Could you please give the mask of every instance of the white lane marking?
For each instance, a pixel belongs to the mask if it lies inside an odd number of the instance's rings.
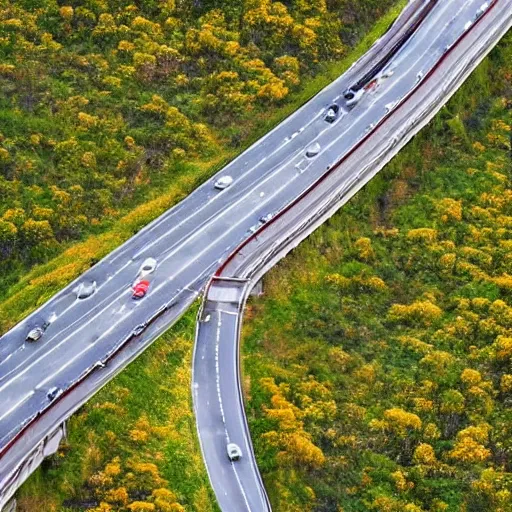
[[[220,338],[222,322],[222,313],[218,311],[218,319],[216,328],[215,349],[215,358],[216,380],[216,384],[217,394],[218,400],[226,437],[226,442],[229,443],[230,441],[229,435],[226,428],[226,423],[223,405],[220,384],[220,364],[219,360]]]
[[[220,380],[220,370],[219,357],[222,323],[222,314],[227,312],[219,310],[218,313],[218,320],[216,329],[215,350],[216,383],[218,400],[227,443],[231,442],[227,426],[224,412]],[[248,511],[252,512],[245,492],[235,467],[235,462],[231,461],[231,466],[235,475],[240,490]]]
[[[257,141],[256,141],[245,151],[225,167],[235,166],[240,161],[248,158],[262,142],[270,139],[271,135],[278,133],[281,128],[283,132],[290,125],[295,118],[307,114],[309,102],[290,115],[286,120],[279,124]],[[163,223],[168,221],[174,215],[180,213],[173,208],[171,208],[154,221],[143,228],[140,233],[144,232],[144,235],[150,235],[153,230],[157,228]],[[315,100],[319,103],[325,102],[331,93],[331,89],[336,89],[339,84],[343,83],[346,79],[346,72],[328,85],[315,96]],[[124,247],[126,242],[107,257],[110,265],[117,259],[123,256],[131,250],[128,246]],[[62,300],[66,298],[65,294],[59,294],[52,299],[54,306]],[[360,62],[364,60],[366,55],[352,63],[347,72],[351,70]],[[108,278],[107,281],[112,279],[116,275],[132,261],[130,261]],[[22,321],[11,329],[15,330],[24,326]],[[372,45],[371,50],[385,37],[383,36]],[[311,124],[323,111],[323,108],[316,116],[312,116]],[[33,313],[42,310],[45,306],[44,304]],[[273,155],[283,146],[279,146],[277,150],[270,155]],[[207,181],[199,187],[207,186]],[[74,283],[78,283],[79,279],[76,279],[70,286]]]
[[[24,367],[24,369],[15,376],[0,387],[0,392],[13,382],[26,373],[35,365],[43,361],[49,355],[56,350],[70,338],[74,336],[101,315],[104,311],[100,311],[84,324],[79,326],[78,330],[67,336],[57,344],[49,350],[41,357]],[[77,354],[74,358],[70,360],[64,365],[59,368],[59,372],[68,367],[75,360],[93,347],[107,334],[116,326],[127,318],[131,314],[131,310],[127,315],[125,315],[112,325],[108,330],[104,332],[83,350]],[[167,281],[165,281],[155,288],[154,287],[153,294],[167,284]],[[179,292],[171,298],[169,302],[176,299],[181,292]],[[195,283],[195,279],[186,284],[187,287]]]
[[[232,368],[233,372],[234,382],[239,383],[241,388],[241,376],[238,371],[239,367],[236,363],[240,356],[239,349],[240,338],[237,336],[236,342],[232,345],[233,351],[233,360],[235,363]],[[259,480],[258,475],[258,470],[254,463],[254,455],[250,443],[244,434],[245,449],[247,453],[247,458],[249,462],[249,465],[253,473],[255,480]],[[245,418],[241,409],[238,405],[236,406],[241,430],[245,432],[247,423]],[[234,314],[238,317],[237,322],[240,322],[240,314]],[[240,398],[243,404],[243,397]],[[264,500],[260,493],[260,498]]]
[[[231,464],[241,492],[248,511],[251,512],[251,509],[245,492],[237,472],[234,463]]]
[[[234,312],[230,311],[222,310],[218,310],[220,311],[224,314],[235,316],[238,316],[238,314]]]
[[[163,263],[176,254],[181,248],[189,243],[192,239],[196,238],[211,226],[212,219],[210,219],[198,230],[192,233],[190,237],[175,246],[164,258],[160,263]],[[225,215],[239,204],[246,201],[253,192],[252,191],[241,197],[222,211],[220,214],[213,218],[217,219]],[[283,169],[287,169],[289,165],[293,163],[293,159],[292,162],[286,162],[278,167],[258,184],[260,186],[271,180],[280,173]],[[241,221],[245,220],[264,204],[266,204],[283,190],[283,189],[296,178],[292,178],[287,184],[281,187],[263,203],[260,203],[257,208],[252,209]],[[433,41],[418,58],[415,62],[413,66],[409,65],[408,69],[401,74],[399,79],[409,73],[411,68],[424,58],[422,57],[429,52],[434,43]],[[329,149],[341,139],[352,128],[348,128],[336,137],[329,145],[324,148],[324,152]],[[357,124],[368,112],[368,108],[354,120],[352,124]],[[399,85],[399,80],[395,80],[386,91],[387,94]],[[223,234],[222,239],[228,233],[238,226],[239,222]],[[376,98],[370,103],[369,108],[380,100]],[[457,15],[466,7],[465,5],[458,11]],[[329,128],[325,128],[321,134],[329,130]],[[321,136],[319,135],[313,140],[317,140]],[[188,265],[179,270],[180,271],[188,267]],[[205,252],[204,250],[199,254],[201,255]],[[175,277],[179,272],[174,274]],[[439,13],[438,17],[442,16]],[[421,37],[420,41],[424,40]],[[211,248],[208,245],[207,249]],[[425,37],[429,34],[425,34]]]
[[[175,254],[185,245],[202,233],[207,228],[212,224],[208,223],[199,230],[195,232],[186,240],[180,243],[169,253],[166,256],[159,264],[163,263]],[[280,172],[282,169],[286,168],[287,164],[280,166],[278,169],[265,178],[265,180],[260,185],[267,182]],[[247,194],[230,205],[230,207],[223,211],[221,215],[223,215],[247,198]],[[272,198],[283,190],[288,184],[286,184],[278,189],[277,191],[266,200],[264,204],[268,203]],[[190,259],[188,264],[183,267],[168,280],[170,280],[187,268],[190,264]],[[327,147],[329,148],[349,130],[345,130]],[[223,238],[235,228],[239,226],[236,224],[223,233]],[[355,124],[361,119],[366,112],[365,111],[358,116],[354,121]],[[199,256],[205,253],[214,244],[209,244],[199,255]],[[252,209],[242,220],[244,220],[250,216],[256,209]],[[75,325],[77,321],[81,320],[87,314],[85,314],[72,324],[70,325]],[[370,106],[376,103],[379,100],[375,99]],[[113,294],[118,292],[116,291],[105,300],[108,300]],[[97,315],[92,318],[94,319],[99,315]],[[289,183],[295,180],[291,179]],[[62,342],[56,346],[60,346]],[[394,87],[392,86],[389,90],[390,90]],[[100,305],[106,301],[104,300]],[[120,322],[118,321],[114,326]],[[4,388],[1,386],[0,390]],[[85,324],[86,326],[90,321]],[[96,309],[99,306],[95,306]],[[196,255],[197,260],[198,255]]]
[[[113,327],[117,326],[127,316],[123,317],[110,328],[107,332],[107,333],[111,331]],[[335,144],[338,139],[346,133],[345,131],[343,134],[342,134],[333,141],[328,147],[329,148],[334,144]],[[91,320],[82,326],[81,326],[80,330],[87,325],[93,320],[99,316],[99,314],[94,316]],[[66,337],[62,342],[55,346],[57,347],[59,346],[67,340],[70,336]],[[398,82],[397,80],[388,90],[387,92],[389,92]],[[37,361],[44,359],[42,358],[41,358],[36,361],[35,361],[27,368],[31,368]],[[4,389],[10,382],[9,380],[4,386],[0,387],[0,390]],[[202,251],[200,254],[201,255],[209,249],[213,244],[212,244],[206,248],[208,249]],[[188,266],[192,263],[190,263],[186,265],[181,269],[180,268],[180,272],[186,268],[188,268]],[[357,117],[354,121],[354,123],[358,121],[364,114]],[[177,273],[176,273],[168,279],[169,281],[173,279],[179,272]],[[244,219],[246,218],[256,210],[254,208]],[[155,291],[159,289],[166,284],[165,281],[164,283],[158,287]],[[100,339],[105,335],[105,333],[96,340],[94,341],[96,342]],[[281,187],[278,191],[274,196],[281,191],[284,187]],[[173,255],[172,252],[169,256],[164,259],[164,261]],[[371,105],[375,104],[378,100],[374,100],[371,104]],[[23,374],[27,371],[26,370],[19,374],[19,375]],[[420,60],[421,59],[416,59],[415,64]],[[232,231],[235,228],[231,228],[228,232]],[[465,6],[463,8],[458,11],[460,12],[463,10]],[[200,232],[195,232],[194,235],[198,234]],[[423,55],[429,51],[427,50],[426,50]],[[404,76],[407,72],[403,74],[400,76]],[[66,364],[65,367],[69,366],[69,364]],[[268,181],[269,178],[268,178],[264,181]],[[77,358],[76,357],[72,359],[74,360],[73,361]],[[433,46],[434,42],[430,45]],[[224,237],[226,234],[228,233],[224,233]],[[277,173],[273,173],[272,176],[275,174]],[[85,352],[84,350],[81,354]],[[54,350],[52,348],[52,350],[50,352]],[[204,229],[200,230],[203,231]],[[196,258],[194,259],[197,259],[197,255]],[[273,197],[272,195],[271,198]]]
[[[195,210],[193,216],[185,218],[173,226],[171,230],[164,233],[139,250],[132,258],[138,258],[149,249],[160,242],[163,239],[169,236],[177,229],[218,199],[223,194],[219,193],[214,196],[197,210]],[[237,177],[237,181],[240,181],[260,167],[269,159],[278,153],[288,144],[290,140],[285,140],[272,152],[268,154],[256,162],[254,165]],[[296,134],[302,133],[305,127],[310,127],[320,116],[322,111],[316,115],[312,117],[306,125],[300,128]],[[254,191],[251,189],[250,191],[243,195],[241,199],[245,198],[251,194]],[[205,222],[209,222],[213,218],[215,218],[215,214],[208,218]],[[298,148],[294,153],[302,152],[302,148]],[[246,189],[250,188],[250,183],[246,188]],[[275,171],[270,174],[272,175],[277,171]],[[231,163],[231,166],[236,160]],[[283,158],[286,158],[286,154]]]
[[[1,421],[6,417],[8,416],[21,405],[28,400],[31,396],[35,394],[34,391],[31,391],[25,395],[6,411],[2,412],[4,413],[0,416],[0,421]]]
[[[218,312],[218,319],[216,333],[215,348],[216,382],[218,399],[227,443],[231,442],[227,426],[224,412],[221,388],[220,383],[220,377],[219,354],[221,338],[222,324],[222,314],[228,312],[220,310]],[[236,469],[235,462],[231,460],[231,467],[234,473],[241,493],[248,511],[251,512],[250,504]]]
[[[100,288],[107,282],[111,280],[114,276],[118,275],[123,270],[131,264],[133,260],[133,258],[132,258],[120,268],[118,269],[98,288]],[[247,174],[251,172],[256,168],[261,165],[262,161],[259,161],[259,162],[239,177],[241,178],[245,177]],[[275,129],[270,132],[264,137],[258,141],[249,148],[250,149],[254,147],[263,140],[271,134],[275,130],[277,131],[278,126]],[[167,220],[162,218],[161,221],[157,221],[151,228],[151,229],[155,229],[157,227],[163,222]],[[313,117],[311,120],[306,126],[312,125],[314,121],[318,118],[320,114],[316,114],[318,115]],[[215,195],[211,200],[206,203],[205,202],[205,206],[211,202],[212,201],[213,201],[220,196],[219,195]],[[282,144],[281,146],[268,156],[272,156],[278,152],[283,146]],[[234,164],[238,159],[239,158],[240,158],[245,154],[242,154],[230,164],[228,164],[228,166]],[[156,242],[153,242],[150,246],[146,246],[142,249],[145,250],[153,245]],[[181,221],[183,222],[176,224],[173,229],[175,229],[185,221]],[[165,236],[173,232],[173,230],[172,230],[164,235]],[[87,315],[82,315],[78,320],[80,320]],[[201,209],[197,210],[193,213],[197,213],[202,210]],[[115,255],[114,259],[110,260],[113,261],[119,256]],[[63,312],[65,313],[71,308],[65,308],[67,309]],[[75,301],[71,306],[72,307],[77,304],[76,303]],[[148,233],[152,232],[149,229],[147,233]],[[141,254],[140,250],[137,254]],[[321,109],[320,113],[324,111],[322,110]],[[354,121],[357,122],[358,118]],[[87,314],[90,312],[86,313]]]
[[[239,227],[240,222],[244,220],[254,213],[257,208],[250,210],[246,216],[241,218],[239,223],[231,225],[228,229],[223,232],[221,236],[217,238],[215,242],[203,248],[203,250],[196,254],[194,260],[190,260],[171,276],[169,280],[173,279],[187,268],[212,247],[215,243],[224,238],[235,229]],[[182,247],[186,245],[193,239],[202,233],[209,225],[195,232],[185,241],[175,247],[162,261],[164,262],[178,252]],[[258,205],[259,209],[264,204],[266,204],[292,183],[298,176],[294,176],[285,184],[274,190],[273,194],[269,196],[265,202]],[[242,198],[233,203],[220,214],[217,218],[224,216],[242,200]],[[325,150],[329,149],[338,142],[341,137],[347,132],[344,132],[332,140],[332,142],[325,146]],[[398,85],[398,82],[394,82],[385,93],[388,93]],[[263,184],[273,178],[274,173],[263,181]],[[378,102],[376,97],[370,105],[371,106]],[[355,122],[362,118],[367,111],[356,119]],[[422,56],[414,62],[415,64],[421,60]],[[427,47],[423,55],[431,49]],[[411,71],[409,68],[402,76],[406,74]],[[290,164],[285,164],[282,168]]]
[[[45,340],[44,344],[40,345],[37,350],[33,351],[30,358],[35,360],[32,362],[36,362],[41,358],[34,359],[37,356],[42,352],[48,353],[48,345],[56,338],[60,336],[63,332],[67,331],[73,327],[92,312],[101,308],[101,310],[87,322],[83,326],[82,328],[88,325],[93,320],[114,304],[128,292],[123,292],[118,289],[113,292],[99,303],[76,319],[72,323],[67,325],[60,331],[56,333],[51,337]],[[0,376],[0,382],[4,381],[6,378],[21,367],[26,365],[28,361],[24,360],[12,368],[5,374]],[[117,298],[105,305],[105,303],[111,299],[115,294]],[[58,348],[62,343],[61,342],[54,346]],[[0,390],[4,389],[0,386]],[[64,339],[69,339],[69,336]],[[53,351],[53,347],[50,351]]]

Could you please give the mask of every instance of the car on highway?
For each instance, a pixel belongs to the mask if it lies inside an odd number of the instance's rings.
[[[354,91],[351,89],[346,90],[343,95],[346,101],[346,105],[349,107],[355,106],[360,100],[364,94],[364,89],[361,89],[357,91]]]
[[[221,177],[215,182],[214,187],[215,188],[219,190],[223,190],[229,187],[233,182],[233,178],[228,175],[226,175]]]
[[[132,331],[133,336],[138,336],[146,329],[147,325],[146,323],[140,323],[142,324],[138,324]]]
[[[268,222],[274,217],[274,213],[269,213],[265,215],[261,217],[260,216],[259,222],[263,224],[264,224]]]
[[[62,393],[62,389],[56,386],[53,387],[48,390],[47,395],[48,400],[52,401],[58,396]]]
[[[309,146],[306,151],[306,156],[309,158],[311,158],[315,156],[320,152],[321,148],[320,144],[317,142],[315,142]]]
[[[150,284],[150,282],[146,280],[141,280],[136,283],[133,287],[133,291],[132,298],[136,300],[142,299],[147,294]]]
[[[260,227],[260,223],[259,223],[252,226],[248,229],[248,233],[251,234],[253,234],[257,232]]]
[[[75,289],[76,293],[78,299],[84,299],[90,297],[96,290],[96,281],[91,281],[93,282],[84,282],[80,283],[78,287]]]
[[[156,269],[157,263],[156,259],[152,258],[147,258],[143,263],[140,268],[138,274],[140,278],[144,277],[147,275],[152,273]]]
[[[41,326],[38,326],[30,330],[26,337],[26,341],[33,342],[38,341],[43,335],[49,324],[48,322],[44,322]]]
[[[242,452],[240,448],[237,444],[233,443],[228,443],[227,448],[227,454],[230,461],[234,462],[239,460],[242,456]]]
[[[334,104],[329,107],[329,108],[324,118],[326,122],[331,123],[332,123],[337,119],[339,112],[339,106],[335,104]]]

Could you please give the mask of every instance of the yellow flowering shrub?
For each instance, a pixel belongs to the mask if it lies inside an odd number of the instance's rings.
[[[495,357],[498,360],[510,360],[512,357],[512,337],[499,336],[493,345]]]
[[[67,21],[69,21],[73,18],[74,12],[74,10],[72,6],[61,6],[59,10],[60,15]]]
[[[131,512],[151,512],[156,510],[156,508],[155,504],[149,502],[135,501],[133,502],[127,506],[127,509]]]
[[[463,437],[456,441],[454,448],[448,453],[449,457],[463,463],[481,463],[487,460],[491,454],[490,450],[486,448],[471,437],[467,436],[468,437]]]
[[[428,466],[431,466],[437,463],[435,452],[433,448],[430,444],[426,443],[421,443],[414,449],[413,462],[416,464],[420,464]]]
[[[452,221],[459,222],[462,220],[462,201],[449,198],[444,198],[436,205],[439,211],[441,216],[441,221],[445,223]]]
[[[500,387],[501,391],[505,393],[509,393],[512,392],[512,375],[510,374],[506,374],[502,376],[500,380]]]
[[[482,380],[481,374],[477,370],[466,368],[461,374],[461,381],[467,386],[473,386],[479,384]]]
[[[359,258],[365,261],[369,261],[374,258],[375,254],[371,244],[371,240],[366,237],[362,237],[355,241],[354,246],[358,252]]]
[[[442,316],[443,312],[438,306],[429,301],[425,300],[426,301],[417,301],[408,305],[396,304],[392,305],[388,313],[388,317],[391,321],[398,322],[402,321],[416,323],[426,325],[430,325]]]
[[[434,229],[430,228],[419,228],[413,229],[408,231],[407,235],[407,239],[411,241],[411,242],[422,243],[428,244],[436,241],[438,236],[438,231]]]

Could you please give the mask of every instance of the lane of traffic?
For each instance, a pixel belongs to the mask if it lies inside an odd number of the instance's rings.
[[[350,158],[350,168],[334,174],[315,191],[316,199],[301,206],[303,211],[296,211],[300,203],[287,213],[288,226],[283,227],[281,238],[276,233],[268,236],[266,249],[258,243],[258,235],[252,239],[257,251],[245,245],[239,255],[242,260],[253,255],[254,260],[267,268],[273,263],[274,259],[266,259],[266,253],[276,254],[276,258],[281,257],[290,245],[295,246],[297,242],[293,234],[302,239],[316,226],[332,213],[376,173],[392,155],[409,140],[411,136],[427,122],[446,100],[460,82],[498,40],[505,27],[510,26],[511,16],[510,11],[507,19],[502,19],[493,27],[491,18],[483,43],[483,49],[479,52],[469,43],[465,50],[458,53],[459,62],[454,64],[446,63],[444,69],[447,77],[444,81],[442,73],[438,73],[438,89],[432,89],[426,93],[423,86],[423,95],[419,94],[409,97],[407,104],[401,107],[402,115],[391,119],[385,126],[379,127],[380,138],[377,142],[372,138]],[[236,494],[236,486],[246,490],[249,482],[252,491],[258,488],[258,480],[250,476],[245,479],[230,479],[214,471],[209,471],[210,477],[223,512],[247,510],[228,502],[224,505],[223,496],[226,492]],[[244,421],[234,412],[231,418],[223,417],[228,432],[238,431],[238,435],[244,435]],[[211,333],[203,329],[202,316],[198,322],[196,349],[214,342]],[[232,347],[236,346],[238,340],[233,340],[232,328],[223,320],[220,325],[222,329],[220,337],[217,332],[218,343],[222,346],[232,340]],[[220,399],[227,411],[227,403],[231,405],[230,410],[238,406],[240,399],[232,396],[232,390],[236,387],[234,378]],[[210,435],[209,429],[214,427],[212,418],[197,417],[199,435]],[[209,382],[203,382],[203,388],[199,387],[195,392],[195,410],[201,409],[204,397],[200,392]],[[217,467],[216,459],[207,460],[214,448],[209,447],[203,450],[207,466]],[[204,365],[194,356],[194,376],[200,367],[203,373],[214,373],[213,369],[203,369]],[[232,267],[224,276],[244,279],[250,278],[255,274],[233,273]],[[217,296],[215,303],[208,292],[205,307],[218,308],[221,301]],[[217,435],[218,451],[225,445],[225,439]],[[221,378],[230,374],[229,368],[225,368],[220,372]],[[332,203],[328,201],[324,211],[325,197],[332,193]],[[508,1],[508,8],[512,10],[512,2]],[[396,134],[390,139],[385,136],[390,134]],[[298,225],[304,234],[296,231]],[[318,220],[313,216],[320,211]],[[360,161],[364,161],[364,167],[360,167]],[[224,353],[229,360],[230,354]],[[236,366],[233,361],[231,369]],[[330,150],[335,153],[336,147]],[[285,247],[280,248],[281,242]],[[263,236],[267,236],[264,229]]]
[[[220,238],[220,237],[225,236],[235,229],[228,227],[226,231],[226,226],[217,222],[216,223],[217,229],[215,235]],[[256,211],[257,207],[261,207],[265,205],[265,202],[262,202],[260,197],[252,197],[254,207],[251,212]],[[118,320],[112,327],[112,324],[106,334],[112,333],[117,325],[123,322],[129,316],[134,316],[129,314],[124,317]],[[69,360],[70,352],[73,353],[75,348],[69,347],[67,351],[62,354],[68,362],[64,367],[66,370],[69,366]],[[185,270],[194,262],[189,259],[185,267],[180,270]],[[206,248],[202,250],[209,250],[213,245],[206,245]],[[77,361],[79,358],[76,356],[71,358],[71,361]],[[82,355],[89,350],[87,349],[81,351],[79,355]],[[284,186],[280,188],[279,187],[278,192],[282,192],[285,187]],[[93,317],[89,322],[89,323],[93,320],[97,320],[97,317]],[[99,340],[103,339],[103,335],[99,335]],[[23,382],[23,387],[28,383]],[[366,112],[362,117],[364,120],[364,115],[368,115]],[[170,254],[175,257],[176,253],[175,253]],[[297,179],[297,175],[295,177],[291,179]],[[173,276],[175,277],[179,274],[177,273]],[[132,323],[136,321],[134,317]],[[34,400],[38,399],[34,396]],[[89,324],[84,324],[85,327]],[[282,203],[280,200],[279,202],[281,205]],[[45,384],[47,381],[45,379]]]

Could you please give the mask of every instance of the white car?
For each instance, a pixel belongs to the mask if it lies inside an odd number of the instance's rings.
[[[215,182],[214,187],[215,188],[219,190],[223,190],[229,187],[233,182],[233,178],[228,175],[226,175],[221,177]]]
[[[233,462],[238,461],[242,456],[242,452],[240,448],[237,444],[233,443],[229,443],[227,446],[227,452],[229,460]]]
[[[259,218],[260,223],[264,224],[268,222],[274,217],[274,213],[269,213]]]
[[[96,281],[92,281],[94,282],[83,282],[79,284],[77,288],[74,290],[76,293],[78,299],[85,299],[91,296],[96,290]]]
[[[361,89],[357,91],[353,91],[351,88],[344,93],[344,97],[346,101],[346,105],[349,107],[355,106],[360,100],[364,94],[364,89]]]
[[[143,263],[140,268],[139,273],[139,278],[142,278],[150,274],[155,270],[157,265],[157,261],[153,258],[147,258]]]
[[[317,142],[315,142],[308,147],[306,151],[306,156],[309,158],[311,158],[315,156],[320,152],[321,148],[320,144]]]

